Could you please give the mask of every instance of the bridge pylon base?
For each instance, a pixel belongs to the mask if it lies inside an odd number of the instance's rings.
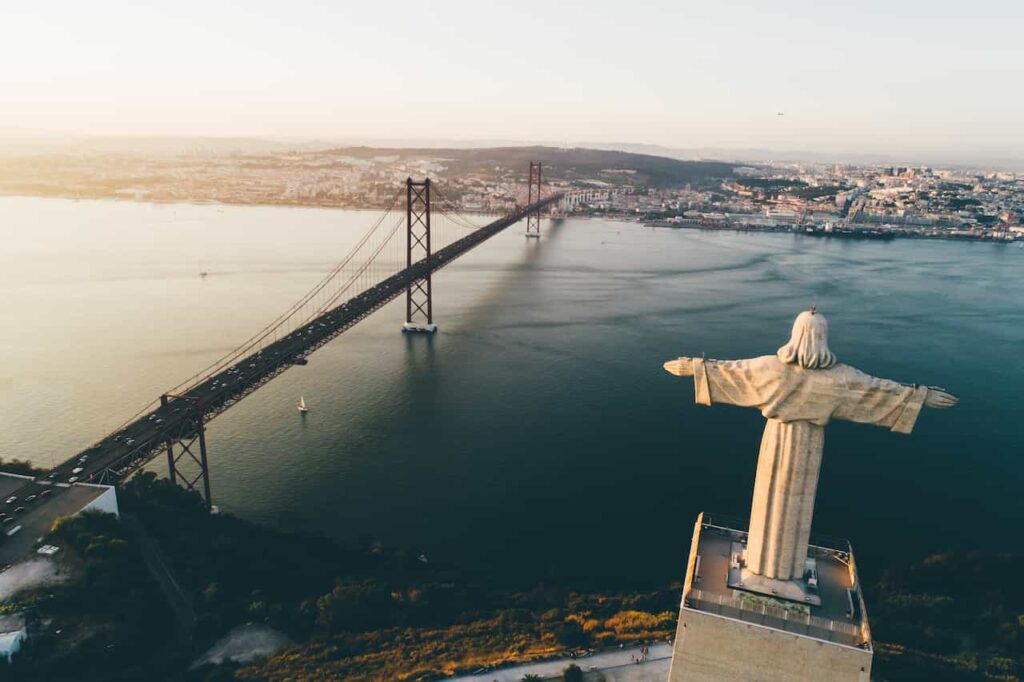
[[[533,238],[538,239],[540,238],[540,234],[536,233],[528,232],[524,234],[526,238]]]
[[[541,162],[535,162],[531,161],[529,170],[528,191],[527,205],[531,205],[536,201],[541,200],[542,180],[542,166]],[[539,238],[541,230],[541,211],[539,209],[531,212],[527,217],[526,238]]]
[[[405,322],[402,327],[402,333],[421,333],[432,334],[437,332],[438,326],[432,323],[417,323]]]
[[[168,477],[172,484],[176,485],[180,483],[189,491],[199,493],[202,497],[208,512],[213,507],[210,486],[204,417],[202,409],[193,404],[186,407],[185,418],[192,428],[176,435],[167,437],[164,444],[168,465]],[[165,394],[160,398],[162,406],[167,407],[170,396]],[[176,444],[179,452],[174,452]],[[202,488],[198,487],[201,481]]]

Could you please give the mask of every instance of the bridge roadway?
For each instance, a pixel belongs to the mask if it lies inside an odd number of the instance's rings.
[[[40,492],[39,485],[57,485],[52,491],[57,494],[69,482],[86,482],[115,484],[125,479],[153,458],[166,451],[167,443],[192,438],[197,434],[196,419],[201,414],[204,422],[218,415],[291,366],[303,363],[307,356],[404,292],[411,283],[438,270],[481,243],[526,217],[531,211],[540,210],[562,197],[559,192],[484,226],[330,310],[275,342],[196,384],[182,395],[171,398],[167,404],[141,416],[121,429],[55,467],[35,482],[27,484],[12,495],[18,500],[9,504],[0,501],[0,510],[9,510],[24,504],[25,497]]]

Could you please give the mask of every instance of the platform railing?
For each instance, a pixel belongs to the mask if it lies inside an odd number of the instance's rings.
[[[773,628],[852,646],[861,646],[867,643],[863,630],[859,625],[804,613],[728,597],[721,594],[712,594],[696,588],[691,588],[684,598],[684,605],[699,610]]]
[[[724,514],[703,512],[703,525],[729,531],[733,531],[743,536],[747,535],[749,531],[749,520],[743,518]],[[845,539],[818,533],[812,533],[809,539],[809,544],[814,547],[846,554],[851,553],[851,546],[849,541]]]

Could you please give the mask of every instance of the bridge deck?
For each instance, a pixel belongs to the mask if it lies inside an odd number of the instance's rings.
[[[28,483],[23,479],[0,474],[0,513],[5,514],[0,531],[6,533],[18,528],[17,532],[0,542],[0,568],[12,563],[29,553],[37,541],[49,533],[55,519],[61,516],[74,515],[107,490],[98,486],[76,486],[60,487],[38,483]],[[5,502],[12,497],[16,498],[12,503]],[[18,508],[25,508],[24,512],[16,513]]]

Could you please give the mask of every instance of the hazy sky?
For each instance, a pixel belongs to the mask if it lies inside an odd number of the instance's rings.
[[[678,147],[718,146],[830,151],[1024,156],[1024,0],[902,0],[846,2],[783,0],[752,2],[722,0],[489,2],[452,0],[315,2],[311,0],[137,2],[0,0],[0,127],[102,133],[359,138],[441,138],[654,143]]]

